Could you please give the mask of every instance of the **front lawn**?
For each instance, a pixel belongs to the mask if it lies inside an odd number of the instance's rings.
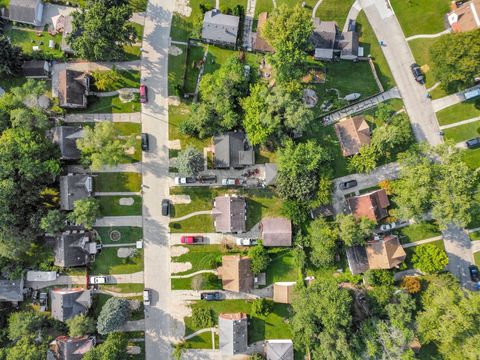
[[[474,122],[465,124],[450,128],[444,129],[444,134],[445,138],[452,140],[456,143],[467,140],[471,138],[476,137],[480,134],[480,120]]]
[[[315,16],[320,18],[323,21],[336,21],[339,29],[342,30],[347,16],[350,9],[354,2],[354,0],[323,0],[321,4],[318,8]]]
[[[12,44],[20,47],[25,55],[38,59],[55,60],[64,60],[64,53],[61,49],[62,34],[51,35],[44,30],[38,37],[35,30],[27,28],[12,27],[4,31],[5,35],[11,39]],[[55,46],[54,50],[49,48],[49,41],[54,40]],[[40,50],[38,51],[33,51],[33,46],[38,46]]]
[[[127,172],[117,173],[105,173],[101,173],[95,174],[94,179],[94,192],[137,192],[141,190],[142,177],[140,173],[131,173]]]
[[[480,116],[480,99],[477,98],[466,101],[460,103],[446,108],[436,113],[436,115],[440,125],[445,125],[455,123],[461,121],[466,120]]]
[[[186,69],[187,47],[186,45],[176,44],[171,44],[179,49],[183,52],[179,55],[168,54],[168,87],[169,85],[168,94],[169,96],[178,95],[176,90],[178,87],[183,88],[183,83]]]
[[[478,149],[466,149],[462,150],[463,160],[472,170],[477,170],[475,169],[480,168],[480,148],[476,148]]]
[[[95,260],[93,264],[91,264],[89,273],[93,275],[102,275],[125,274],[129,274],[143,271],[143,249],[136,249],[136,255],[132,257],[124,259],[117,256],[117,252],[119,248],[103,248],[101,252],[95,256]]]
[[[202,286],[201,290],[222,290],[222,283],[220,279],[215,275],[211,273],[204,273],[197,275],[203,278]],[[171,278],[171,290],[192,290],[192,279],[195,277],[190,277],[186,278]]]
[[[118,90],[124,88],[138,88],[140,84],[140,80],[141,76],[140,71],[134,70],[116,70],[119,76],[118,80],[111,84],[109,84],[110,86],[105,89],[97,90],[95,86],[95,81],[93,81],[93,90],[96,91],[108,92]]]
[[[104,285],[100,285],[99,287],[100,289],[123,294],[139,293],[143,293],[144,288],[144,284],[132,283],[121,283],[123,284]]]
[[[278,251],[270,255],[271,260],[266,271],[267,281],[267,285],[270,285],[276,282],[281,282],[296,281],[301,275],[300,269],[296,267],[293,249],[283,249],[280,251]]]
[[[101,216],[127,216],[142,215],[142,200],[141,196],[134,195],[132,196],[101,196],[96,198],[99,200]],[[134,201],[132,205],[120,205],[119,201],[121,198],[130,199],[130,197]]]
[[[183,272],[175,273],[175,275],[184,275],[196,272],[195,271],[216,269],[219,265],[218,261],[222,254],[221,249],[221,245],[181,245],[184,247],[188,248],[188,252],[180,256],[176,257],[172,257],[172,262],[187,262],[191,263],[192,267],[191,269]]]
[[[213,220],[212,216],[207,214],[208,215],[200,215],[194,216],[182,221],[173,221],[169,224],[170,232],[173,233],[196,233],[194,232],[203,233],[211,233],[215,231],[213,224]]]
[[[88,114],[101,113],[127,113],[140,112],[140,108],[141,108],[139,100],[138,95],[136,95],[134,100],[130,102],[124,103],[120,100],[119,96],[105,97],[88,96],[88,107],[85,109],[70,110],[69,113],[84,113]]]
[[[434,237],[441,235],[441,231],[439,230],[438,225],[433,222],[435,221],[431,221],[427,222],[419,223],[412,224],[408,226],[394,231],[394,234],[398,235],[402,244],[410,243]]]
[[[102,244],[113,244],[134,243],[139,240],[143,239],[143,228],[139,227],[135,227],[123,226],[118,227],[112,226],[114,227],[96,227],[94,228],[97,232],[100,237]],[[118,231],[120,234],[120,239],[112,242],[110,235],[112,231]]]
[[[480,267],[480,252],[477,252],[473,254],[474,258],[475,264]]]

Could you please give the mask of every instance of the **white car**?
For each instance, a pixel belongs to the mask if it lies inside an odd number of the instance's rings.
[[[226,179],[222,179],[222,185],[227,186],[231,185],[235,185],[236,183],[236,179],[232,178],[224,178]]]
[[[150,290],[148,289],[144,289],[143,294],[143,301],[144,305],[150,305]]]
[[[106,277],[104,276],[90,276],[90,284],[106,284]]]
[[[388,231],[393,229],[396,228],[397,225],[394,221],[393,223],[385,224],[381,225],[380,228],[381,231]]]
[[[257,240],[256,239],[246,238],[236,238],[236,244],[239,246],[252,246],[257,244]]]

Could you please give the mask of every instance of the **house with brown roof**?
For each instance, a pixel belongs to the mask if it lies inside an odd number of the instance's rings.
[[[370,269],[390,269],[398,266],[406,259],[406,254],[397,236],[393,235],[388,235],[382,239],[369,241],[365,246],[356,245],[347,249],[346,251],[349,267],[352,274],[362,273]]]
[[[59,72],[58,77],[58,95],[60,102],[60,106],[64,108],[87,108],[87,96],[89,92],[90,80],[89,76],[85,72],[70,70],[64,70]]]
[[[64,336],[59,336],[49,344],[49,353],[47,353],[47,360],[48,360],[50,355],[54,360],[78,360],[82,359],[84,355],[94,347],[96,343],[96,339],[95,336],[88,336],[88,335],[76,337],[69,337],[62,335]]]
[[[279,217],[271,218],[266,218],[262,219],[260,226],[263,241],[263,245],[267,247],[280,246],[292,246],[292,227],[290,219]]]
[[[465,32],[473,30],[480,28],[480,0],[473,0],[463,3],[459,7],[456,2],[452,2],[452,11],[447,14],[448,23],[450,26],[453,32]]]
[[[220,313],[218,321],[219,339],[219,346],[220,352],[224,355],[228,355],[232,356],[238,354],[246,353],[248,346],[248,319],[246,313]]]
[[[351,197],[346,200],[348,208],[353,215],[358,219],[364,217],[366,217],[374,221],[380,220],[388,216],[388,212],[387,209],[390,205],[387,194],[384,189],[380,189],[362,195],[356,196]]]
[[[254,287],[254,276],[251,267],[251,262],[250,257],[238,255],[227,255],[222,257],[222,266],[217,269],[218,276],[222,281],[222,285],[224,290],[239,292],[248,292]]]
[[[214,217],[214,225],[217,232],[226,233],[240,233],[246,231],[247,207],[245,198],[232,195],[225,195],[223,196],[219,196],[215,198],[212,214]]]
[[[275,282],[273,288],[273,301],[277,303],[291,304],[295,289],[296,283],[297,282]]]
[[[254,35],[255,41],[254,39],[254,44],[253,46],[256,51],[265,52],[273,52],[274,50],[272,46],[264,39],[261,32],[267,21],[268,17],[268,13],[267,12],[263,12],[258,15],[257,31]]]
[[[361,146],[370,144],[370,129],[368,124],[364,117],[365,116],[356,116],[352,117],[348,117],[335,124],[335,130],[341,146],[343,156],[347,157],[352,156],[358,153],[361,147]]]

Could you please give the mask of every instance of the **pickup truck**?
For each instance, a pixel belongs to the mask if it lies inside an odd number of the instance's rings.
[[[183,244],[194,244],[203,243],[204,239],[203,236],[181,236],[180,242]]]
[[[239,246],[252,246],[257,244],[257,240],[256,239],[246,238],[236,238],[236,244]]]

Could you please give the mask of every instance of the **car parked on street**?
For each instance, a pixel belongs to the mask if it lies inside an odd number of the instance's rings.
[[[181,236],[180,241],[183,244],[197,244],[205,242],[203,236]]]
[[[479,269],[476,265],[470,265],[469,268],[470,277],[473,282],[480,282],[480,278]]]
[[[147,133],[142,133],[141,136],[141,145],[142,151],[148,151],[149,149],[149,137]]]
[[[339,184],[339,189],[342,190],[346,190],[357,186],[358,184],[359,183],[355,180],[348,180],[350,181],[343,182]]]
[[[217,180],[217,176],[213,174],[209,175],[200,175],[197,177],[197,181],[198,181],[201,183],[215,183]]]
[[[170,212],[170,203],[168,199],[163,199],[162,202],[162,215],[164,216],[168,216]]]
[[[411,70],[413,75],[415,79],[418,83],[423,85],[425,83],[425,79],[421,69],[419,65],[415,63],[414,62],[411,66]]]
[[[466,141],[466,144],[467,148],[471,149],[476,148],[480,146],[480,137],[475,137],[477,138],[473,138]]]
[[[147,89],[146,85],[142,84],[141,84],[139,89],[140,99],[140,103],[147,103],[148,101]]]
[[[144,305],[150,305],[151,301],[150,293],[150,289],[144,289],[143,294],[143,301]]]
[[[257,240],[256,239],[246,238],[236,238],[236,244],[239,246],[253,246],[257,244]]]
[[[227,186],[240,185],[240,181],[239,179],[231,178],[225,178],[223,179],[222,180],[222,184],[223,186]]]
[[[202,300],[211,301],[216,301],[221,300],[221,293],[219,292],[203,292],[205,293],[201,293],[200,296]]]

